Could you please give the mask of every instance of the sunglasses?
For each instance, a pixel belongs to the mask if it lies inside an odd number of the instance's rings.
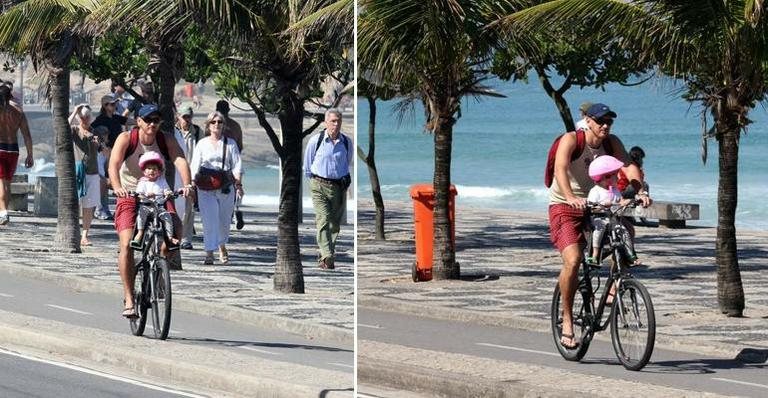
[[[601,118],[596,118],[598,119],[593,118],[593,119],[597,124],[602,126],[603,125],[611,126],[612,125],[614,121],[613,118],[607,117],[603,117]]]
[[[224,124],[224,121],[222,120],[213,120],[208,123],[210,124]]]
[[[162,122],[162,118],[158,117],[154,117],[150,118],[145,119],[145,122],[148,124],[153,124],[158,125]]]

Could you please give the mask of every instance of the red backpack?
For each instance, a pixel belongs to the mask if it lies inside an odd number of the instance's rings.
[[[130,132],[130,140],[124,156],[124,160],[128,158],[135,151],[138,146],[139,142],[139,132],[137,127],[133,127]],[[156,141],[161,153],[164,157],[166,161],[170,160],[164,134],[163,132],[159,131],[156,135]]]
[[[554,140],[549,150],[545,171],[545,177],[544,181],[547,188],[551,186],[554,179],[554,168],[556,155],[560,140],[564,135],[570,133],[563,133]],[[576,146],[571,156],[571,163],[580,157],[586,145],[585,132],[581,129],[575,131],[576,137]],[[612,145],[608,144],[608,140],[604,140],[602,144],[605,150],[606,154],[611,155],[613,154]]]

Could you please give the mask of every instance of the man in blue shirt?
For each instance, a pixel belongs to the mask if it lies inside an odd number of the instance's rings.
[[[304,163],[304,175],[310,179],[310,189],[316,218],[317,234],[317,241],[319,248],[319,267],[323,269],[334,269],[335,243],[339,232],[344,209],[344,198],[351,181],[350,174],[350,166],[353,160],[354,148],[350,139],[340,132],[342,120],[341,112],[336,109],[329,109],[325,114],[325,121],[326,129],[310,138],[305,150]]]

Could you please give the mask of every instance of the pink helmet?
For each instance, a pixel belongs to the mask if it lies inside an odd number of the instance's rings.
[[[143,170],[147,164],[151,163],[155,163],[159,166],[161,170],[164,168],[164,164],[165,162],[162,156],[158,152],[152,151],[148,151],[140,156],[139,161],[139,167]]]
[[[606,155],[602,155],[593,160],[589,166],[588,173],[591,178],[596,182],[600,181],[603,175],[613,173],[624,167],[624,163],[612,156]]]

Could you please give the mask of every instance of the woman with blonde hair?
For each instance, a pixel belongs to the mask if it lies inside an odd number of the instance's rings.
[[[224,264],[228,263],[229,257],[226,245],[228,241],[231,221],[234,209],[234,203],[235,195],[243,196],[243,189],[241,181],[242,169],[240,154],[236,142],[223,135],[225,118],[220,112],[212,112],[207,118],[205,125],[206,136],[197,143],[191,162],[191,170],[198,193],[198,202],[203,226],[204,246],[206,253],[204,264],[212,265],[214,261],[213,251],[218,247],[220,263]]]

